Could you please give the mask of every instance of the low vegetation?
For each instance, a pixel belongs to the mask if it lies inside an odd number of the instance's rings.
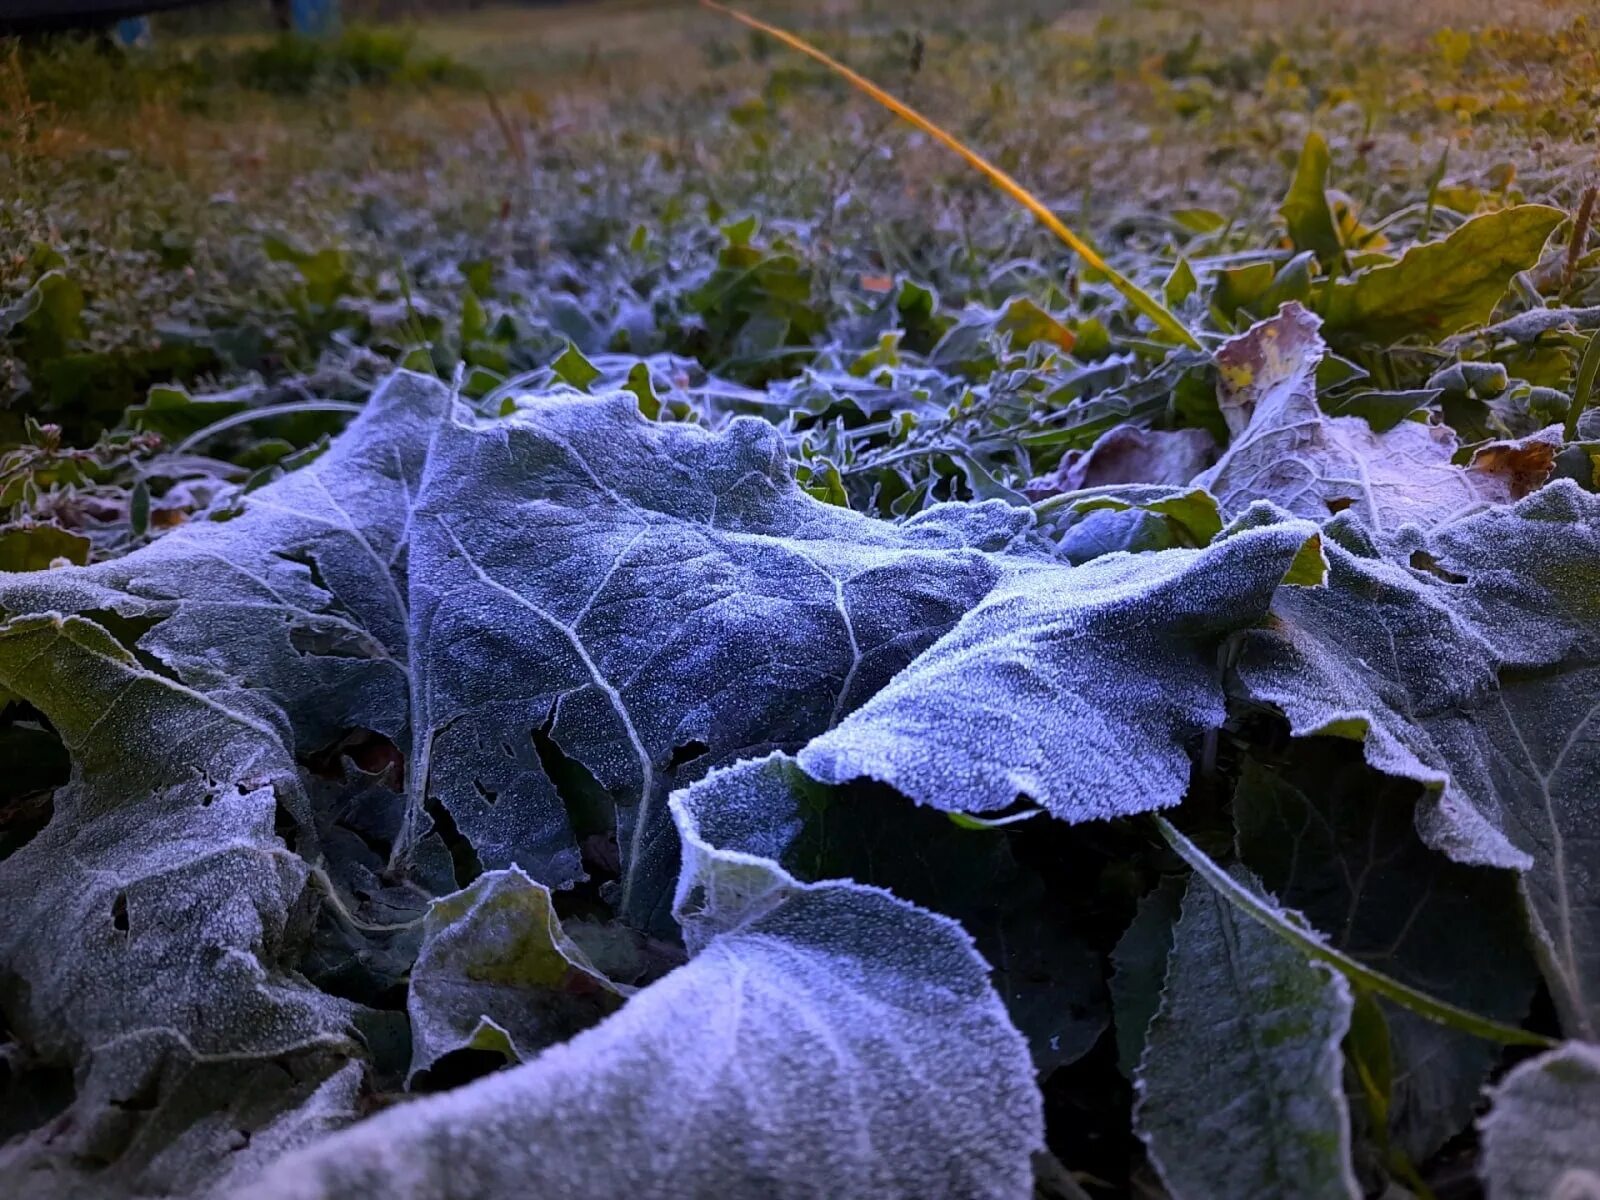
[[[1600,724],[1600,213],[1600,23],[1576,4],[1218,4],[894,4],[759,5],[800,47],[687,3],[489,10],[407,28],[354,26],[328,42],[177,31],[131,53],[68,41],[0,48],[0,745],[0,1179],[24,1196],[791,1196],[1558,1197],[1593,1185],[1600,1114]],[[920,126],[860,95],[828,56],[915,108]],[[950,149],[979,151],[1012,194]]]

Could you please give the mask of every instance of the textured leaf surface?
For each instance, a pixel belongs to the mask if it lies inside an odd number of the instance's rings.
[[[286,966],[304,935],[308,864],[286,848],[275,827],[281,822],[310,836],[312,822],[293,753],[354,725],[403,736],[406,676],[391,647],[405,645],[396,560],[407,482],[420,467],[413,434],[432,413],[401,385],[320,462],[255,495],[235,520],[187,526],[135,556],[88,568],[0,578],[0,689],[28,700],[51,720],[73,757],[73,781],[56,794],[51,823],[0,866],[0,997],[16,1037],[41,1063],[71,1063],[80,1080],[64,1134],[11,1146],[2,1171],[35,1195],[70,1186],[72,1174],[111,1163],[128,1187],[181,1189],[198,1185],[232,1137],[274,1118],[273,1101],[295,1102],[295,1082],[267,1060],[295,1064],[300,1078],[321,1078],[350,1047],[351,1005],[320,993]],[[251,1080],[252,1105],[230,1130],[211,1127],[201,1097],[231,1103],[237,1079]]]
[[[1216,465],[1194,479],[1216,495],[1230,514],[1257,500],[1270,500],[1293,513],[1320,520],[1348,507],[1373,529],[1387,529],[1408,521],[1431,526],[1471,506],[1508,501],[1523,493],[1495,458],[1465,470],[1452,462],[1458,443],[1447,427],[1403,420],[1378,434],[1360,417],[1327,417],[1316,399],[1316,371],[1325,351],[1317,318],[1296,303],[1226,343],[1217,353],[1222,382],[1219,402],[1235,437]]]
[[[1417,819],[1424,839],[1460,862],[1519,868],[1545,973],[1568,1032],[1589,1036],[1600,1024],[1594,980],[1600,977],[1600,811],[1590,801],[1600,766],[1600,500],[1560,480],[1513,507],[1490,510],[1392,547],[1390,559],[1356,526],[1343,517],[1324,530],[1330,575],[1324,589],[1287,589],[1277,598],[1274,628],[1248,633],[1238,672],[1251,693],[1284,709],[1296,733],[1329,732],[1365,738],[1366,759],[1381,770],[1428,785]]]
[[[1526,947],[1513,878],[1506,872],[1458,865],[1423,846],[1414,829],[1415,784],[1377,778],[1360,764],[1322,744],[1306,748],[1295,770],[1283,776],[1247,761],[1234,801],[1240,857],[1284,904],[1297,910],[1339,950],[1409,986],[1489,1018],[1515,1025],[1525,1016],[1537,981],[1537,969]],[[1391,1007],[1386,1011],[1392,1068],[1391,1137],[1414,1161],[1421,1162],[1469,1121],[1483,1083],[1500,1052],[1494,1044]]]
[[[389,1111],[282,1163],[244,1195],[250,1200],[311,1200],[318,1197],[442,1200],[529,1195],[693,1197],[931,1196],[1026,1197],[1031,1189],[1030,1154],[1042,1144],[1040,1103],[1024,1044],[987,981],[984,965],[958,926],[876,890],[849,883],[801,884],[776,864],[750,853],[717,851],[686,826],[691,858],[684,878],[702,879],[704,870],[737,872],[741,885],[701,890],[695,913],[685,913],[697,952],[688,964],[642,991],[606,1022],[524,1065],[448,1094]]]
[[[1493,1091],[1491,1109],[1480,1125],[1484,1147],[1481,1171],[1490,1200],[1587,1200],[1600,1195],[1600,1062],[1600,1047],[1584,1042],[1570,1042],[1519,1065]]]
[[[492,1051],[518,1062],[591,1026],[620,1005],[623,994],[587,958],[577,944],[562,931],[549,890],[515,867],[482,875],[462,892],[433,901],[426,914],[421,948],[412,971],[408,1002],[413,1041],[412,1074],[427,1069],[450,1052],[466,1049]]]
[[[1349,1121],[1342,1090],[1340,1042],[1348,1027],[1352,1003],[1347,983],[1330,969],[1308,960],[1255,923],[1235,914],[1226,901],[1200,880],[1192,878],[1174,934],[1161,1006],[1150,1026],[1138,1073],[1135,1124],[1161,1177],[1177,1200],[1275,1200],[1287,1196],[1352,1200],[1360,1195],[1351,1171]]]
[[[1185,740],[1221,723],[1224,713],[1215,651],[1221,635],[1262,618],[1277,586],[1316,531],[1308,523],[1261,517],[1201,550],[1170,550],[1158,555],[1112,555],[1069,570],[1055,565],[1015,569],[949,633],[845,721],[804,748],[798,758],[806,772],[829,783],[864,777],[888,783],[916,801],[950,811],[993,812],[1027,796],[1059,818],[1074,822],[1128,815],[1178,803],[1189,777]]]
[[[664,926],[677,849],[664,804],[668,791],[722,761],[806,740],[860,703],[990,590],[1002,569],[994,554],[1018,542],[1028,516],[1004,505],[942,506],[898,527],[812,500],[794,486],[780,437],[763,421],[735,420],[724,434],[641,421],[632,395],[598,399],[554,397],[510,423],[440,429],[412,527],[413,620],[425,665],[418,684],[418,772],[489,866],[503,865],[518,845],[545,846],[570,867],[539,871],[519,853],[517,860],[545,883],[572,879],[572,836],[559,797],[539,766],[529,735],[544,726],[564,753],[583,764],[616,799],[625,867],[624,910],[641,925]],[[677,747],[703,747],[681,771],[672,765]]]
[[[1039,873],[1017,861],[1010,841],[1001,831],[962,829],[937,810],[912,805],[880,788],[832,788],[812,781],[788,756],[776,755],[719,771],[673,798],[681,819],[695,832],[690,846],[716,845],[714,855],[691,848],[679,886],[679,910],[692,912],[688,928],[691,939],[703,936],[704,909],[721,910],[718,889],[741,879],[739,854],[771,859],[800,880],[847,878],[887,889],[903,899],[935,909],[961,923],[994,971],[994,982],[1013,1020],[1027,1037],[1041,1074],[1082,1057],[1105,1030],[1109,1013],[1099,957],[1074,929],[1070,914],[1054,910]],[[754,878],[767,881],[764,864]]]
[[[1471,219],[1443,239],[1413,246],[1397,262],[1364,270],[1350,279],[1329,283],[1318,305],[1332,337],[1352,340],[1381,339],[1385,345],[1411,334],[1434,340],[1487,320],[1517,272],[1536,266],[1546,241],[1566,216],[1559,208],[1530,204],[1501,209]]]

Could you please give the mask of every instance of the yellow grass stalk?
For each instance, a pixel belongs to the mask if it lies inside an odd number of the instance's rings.
[[[1090,266],[1101,272],[1134,307],[1147,316],[1159,327],[1190,348],[1203,349],[1197,338],[1157,299],[1109,265],[1089,244],[1062,223],[1039,199],[1008,174],[933,121],[797,35],[712,0],[701,0],[702,5],[774,38],[832,70],[870,98],[953,151],[1034,216]]]

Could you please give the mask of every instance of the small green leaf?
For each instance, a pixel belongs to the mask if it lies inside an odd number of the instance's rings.
[[[1325,267],[1331,267],[1342,256],[1344,249],[1326,194],[1330,163],[1329,151],[1325,140],[1319,133],[1311,132],[1306,138],[1290,188],[1279,210],[1287,225],[1290,237],[1297,250],[1312,252]]]
[[[1515,275],[1537,264],[1547,239],[1566,216],[1560,209],[1531,203],[1488,213],[1466,222],[1444,239],[1411,247],[1398,261],[1359,272],[1350,278],[1329,283],[1318,294],[1316,305],[1329,338],[1337,342],[1370,342],[1386,345],[1414,335],[1433,341],[1488,319]]]
[[[1163,292],[1168,305],[1179,305],[1196,291],[1198,286],[1196,277],[1186,258],[1180,257],[1163,284]]]
[[[642,362],[635,364],[629,371],[624,389],[633,393],[637,397],[641,413],[650,420],[659,420],[662,407],[660,399],[656,395],[648,365]]]
[[[89,539],[54,525],[41,524],[29,526],[17,526],[0,530],[0,571],[21,572],[45,570],[58,560],[64,560],[78,566],[87,562],[91,544]]]
[[[588,392],[592,384],[601,377],[601,373],[576,347],[573,343],[569,342],[564,350],[552,363],[552,367],[557,377],[581,391]]]
[[[136,537],[142,537],[147,532],[149,524],[151,496],[147,482],[141,478],[134,486],[129,497],[129,521],[132,534]]]

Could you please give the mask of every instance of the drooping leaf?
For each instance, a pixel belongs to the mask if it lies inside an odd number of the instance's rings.
[[[1150,555],[1111,555],[1072,569],[1042,565],[1017,567],[954,628],[841,724],[800,751],[799,764],[816,779],[838,783],[865,777],[889,784],[914,800],[948,811],[995,812],[1024,796],[1071,822],[1130,815],[1179,802],[1189,777],[1185,740],[1221,723],[1223,712],[1216,651],[1223,634],[1257,621],[1314,531],[1307,522],[1277,521],[1262,514],[1200,550],[1172,550]]]
[[[1537,980],[1537,969],[1526,947],[1513,878],[1507,872],[1458,865],[1423,846],[1414,829],[1415,784],[1375,779],[1371,771],[1322,743],[1301,750],[1295,766],[1278,775],[1252,760],[1246,763],[1234,801],[1240,856],[1282,903],[1301,912],[1338,949],[1406,984],[1494,1020],[1516,1024],[1524,1017]],[[1495,1045],[1395,1008],[1387,1013],[1391,1137],[1415,1163],[1422,1161],[1468,1124],[1483,1082],[1499,1053]]]
[[[1586,1200],[1600,1193],[1600,1068],[1600,1046],[1574,1040],[1520,1064],[1492,1092],[1492,1106],[1481,1122],[1483,1154],[1480,1170],[1490,1200]]]
[[[435,900],[427,910],[421,947],[412,970],[408,1001],[413,1040],[412,1077],[457,1050],[483,1050],[504,1055],[510,1061],[522,1061],[594,1024],[620,1006],[624,993],[590,963],[580,948],[562,930],[548,889],[514,867],[484,874],[463,891]]]
[[[1427,786],[1416,816],[1424,839],[1459,862],[1519,869],[1541,961],[1566,1030],[1587,1037],[1600,1027],[1600,880],[1582,849],[1600,837],[1600,814],[1587,799],[1600,764],[1600,730],[1594,705],[1600,678],[1600,500],[1559,480],[1513,507],[1490,509],[1391,548],[1388,556],[1355,524],[1341,517],[1325,529],[1329,576],[1323,589],[1284,589],[1276,599],[1273,628],[1249,632],[1237,669],[1253,696],[1281,707],[1297,734],[1328,733],[1365,739],[1365,756],[1376,768]]]
[[[431,1200],[502,1195],[804,1197],[824,1195],[1017,1197],[1030,1192],[1030,1156],[1042,1143],[1041,1105],[1024,1045],[987,981],[984,965],[958,926],[876,890],[849,883],[804,884],[756,853],[716,850],[686,824],[687,858],[680,904],[694,956],[688,964],[642,991],[606,1022],[520,1067],[382,1114],[283,1161],[243,1196],[248,1200]],[[706,886],[706,872],[736,874],[737,886]]]
[[[1413,245],[1398,261],[1357,272],[1353,277],[1325,284],[1315,305],[1333,342],[1375,342],[1389,344],[1411,335],[1436,340],[1488,319],[1515,274],[1536,265],[1547,240],[1566,215],[1560,209],[1529,203],[1475,216],[1441,240]]]
[[[1071,913],[1053,911],[1040,874],[1018,862],[1005,835],[996,829],[965,830],[937,811],[912,805],[882,789],[829,787],[811,780],[788,756],[776,755],[719,771],[676,796],[673,803],[698,838],[719,848],[714,859],[690,856],[679,897],[699,886],[714,892],[730,874],[725,862],[737,852],[769,858],[802,881],[847,878],[889,890],[901,898],[936,909],[960,922],[994,972],[994,983],[1015,1023],[1028,1038],[1041,1075],[1085,1055],[1105,1029],[1109,1017],[1099,957],[1073,928]]]
[[[324,1078],[351,1053],[353,1006],[317,991],[289,967],[303,943],[315,846],[314,820],[296,759],[358,726],[403,740],[405,716],[403,573],[395,559],[435,404],[400,381],[346,438],[310,467],[254,494],[233,520],[187,524],[134,555],[95,566],[0,577],[0,689],[28,701],[51,721],[73,757],[73,782],[56,794],[50,824],[1,864],[0,977],[8,1023],[35,1056],[74,1065],[81,1078],[67,1138],[29,1139],[17,1151],[39,1190],[106,1163],[129,1188],[196,1187],[224,1158],[205,1101],[231,1103],[240,1079],[259,1076],[251,1121],[274,1120],[270,1098],[298,1095],[271,1061],[301,1062],[300,1079]]]
[[[53,821],[4,863],[0,891],[8,916],[0,946],[4,1008],[14,1033],[36,1058],[78,1063],[81,1074],[67,1135],[23,1140],[0,1153],[0,1177],[26,1181],[33,1196],[71,1190],[77,1169],[109,1160],[128,1182],[155,1190],[196,1184],[223,1159],[218,1144],[197,1161],[171,1152],[164,1140],[183,1136],[203,1115],[187,1109],[195,1093],[215,1089],[229,1068],[245,1079],[271,1060],[300,1061],[305,1074],[326,1073],[351,1051],[351,1006],[322,994],[277,964],[289,945],[309,872],[274,836],[275,789],[293,792],[294,769],[267,714],[244,703],[229,708],[145,669],[100,627],[81,618],[16,618],[0,628],[0,660],[13,669],[0,674],[0,686],[38,699],[74,755],[74,781],[56,794]]]
[[[1318,319],[1296,304],[1229,341],[1218,353],[1221,387],[1220,404],[1235,436],[1217,464],[1194,480],[1215,493],[1229,514],[1256,500],[1270,500],[1298,515],[1321,519],[1350,507],[1371,529],[1389,529],[1407,521],[1430,527],[1474,505],[1516,499],[1516,480],[1488,463],[1468,469],[1453,464],[1457,441],[1448,427],[1401,420],[1380,435],[1360,417],[1328,417],[1318,407],[1315,390],[1316,370],[1325,348],[1318,331]]]
[[[1197,878],[1191,880],[1173,936],[1161,1005],[1150,1025],[1137,1075],[1135,1126],[1164,1182],[1178,1200],[1277,1200],[1284,1196],[1354,1199],[1360,1196],[1350,1164],[1349,1117],[1342,1088],[1340,1044],[1350,1021],[1351,993],[1343,978],[1322,964],[1312,962],[1250,920],[1239,917],[1222,897]]]

